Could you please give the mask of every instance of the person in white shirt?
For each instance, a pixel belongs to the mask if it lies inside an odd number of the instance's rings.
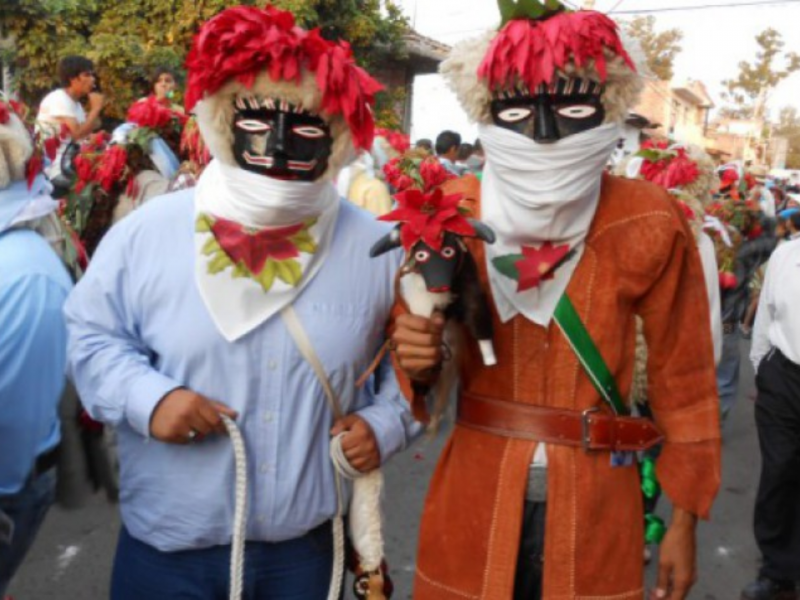
[[[764,559],[758,579],[743,590],[742,598],[746,600],[765,600],[794,597],[796,582],[800,580],[800,462],[800,301],[800,212],[796,212],[788,218],[789,240],[778,247],[770,260],[761,294],[760,305],[755,324],[750,358],[756,370],[757,399],[755,413],[762,457],[762,469],[754,514],[754,534]]]
[[[64,152],[69,144],[70,140],[79,141],[86,137],[99,126],[104,102],[103,94],[95,90],[96,78],[93,61],[81,56],[68,56],[59,61],[58,74],[62,87],[49,93],[41,102],[37,118],[37,127],[48,137],[61,135],[62,128],[66,127],[69,133],[62,141],[54,161],[45,169],[46,176],[52,181],[61,175],[61,163]],[[89,113],[85,112],[80,102],[88,97]]]

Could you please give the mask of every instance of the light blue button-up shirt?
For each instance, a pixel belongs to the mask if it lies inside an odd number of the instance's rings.
[[[72,284],[64,266],[45,240],[32,230],[20,229],[0,233],[0,496],[19,492],[32,470],[37,456],[55,447],[60,439],[58,405],[65,381],[67,335],[62,311],[64,302]]]
[[[149,436],[149,419],[157,403],[167,393],[181,385],[235,408],[247,447],[249,490],[247,540],[278,541],[297,537],[334,516],[337,510],[333,468],[328,454],[332,415],[323,391],[310,365],[302,357],[278,314],[239,340],[228,343],[214,326],[193,280],[195,259],[193,193],[192,189],[155,199],[115,226],[105,237],[88,270],[67,302],[70,369],[84,403],[93,418],[117,425],[121,468],[121,510],[124,524],[135,537],[165,552],[230,543],[233,516],[234,464],[230,439],[218,436],[185,446],[162,443]],[[294,307],[347,413],[357,411],[374,429],[384,461],[403,448],[417,431],[387,360],[361,391],[353,383],[365,371],[384,339],[384,331],[394,299],[394,276],[401,257],[396,253],[370,260],[369,248],[387,229],[364,210],[342,203],[330,252],[322,269],[294,302]]]

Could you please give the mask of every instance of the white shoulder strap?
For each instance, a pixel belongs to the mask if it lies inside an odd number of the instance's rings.
[[[344,416],[339,400],[334,391],[319,358],[312,345],[303,326],[291,304],[288,304],[281,312],[281,316],[300,353],[312,367],[324,391],[335,419],[339,419]]]

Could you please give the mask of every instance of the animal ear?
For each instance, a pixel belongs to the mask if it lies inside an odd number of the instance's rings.
[[[494,231],[487,225],[476,219],[468,219],[469,222],[473,227],[476,233],[476,237],[489,244],[493,244],[495,242],[496,238]]]
[[[370,257],[373,258],[377,257],[400,246],[401,244],[400,237],[399,224],[390,232],[377,241],[372,247],[370,251]]]

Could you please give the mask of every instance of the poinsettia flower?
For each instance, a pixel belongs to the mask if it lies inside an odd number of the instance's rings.
[[[146,99],[135,102],[129,109],[126,117],[127,121],[135,124],[140,127],[145,127],[162,131],[176,126],[180,126],[184,124],[187,118],[184,114],[173,110],[169,107],[159,102],[155,96],[151,96]]]
[[[10,111],[8,105],[4,102],[0,100],[0,124],[4,125],[8,123],[10,119]]]
[[[401,222],[400,232],[402,245],[408,252],[419,240],[438,251],[441,247],[445,232],[451,232],[459,236],[475,236],[475,229],[460,212],[458,206],[462,198],[461,194],[445,195],[440,188],[428,193],[415,189],[410,189],[395,195],[399,207],[378,219],[385,221]]]
[[[48,137],[43,143],[45,155],[52,161],[56,159],[57,152],[61,142],[59,138],[53,137]]]
[[[517,293],[538,287],[544,281],[554,278],[556,268],[570,252],[569,244],[555,246],[550,242],[546,242],[539,248],[525,246],[521,247],[523,258],[514,263],[519,275]]]
[[[211,226],[212,233],[220,246],[234,263],[243,263],[252,273],[257,275],[261,273],[268,259],[279,261],[295,258],[300,255],[300,251],[291,238],[309,226],[303,223],[297,225],[254,232],[247,231],[242,225],[222,218],[216,218]]]

